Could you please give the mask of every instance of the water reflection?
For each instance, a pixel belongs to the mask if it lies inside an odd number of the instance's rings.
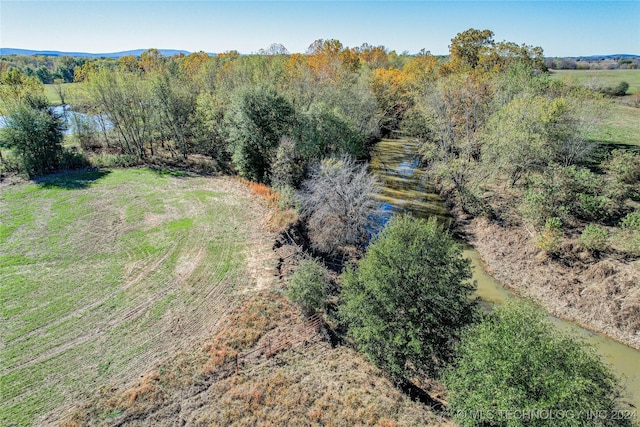
[[[66,135],[77,133],[79,128],[95,132],[109,131],[113,128],[113,124],[108,118],[106,114],[98,115],[82,113],[74,111],[70,105],[60,105],[58,106],[50,107],[50,111],[57,115],[62,117],[66,128],[63,132]],[[6,126],[6,116],[0,116],[0,129]]]

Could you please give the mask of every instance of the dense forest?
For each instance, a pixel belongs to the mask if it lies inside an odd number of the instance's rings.
[[[495,40],[492,31],[469,29],[452,38],[449,57],[438,57],[425,50],[416,55],[398,54],[381,46],[344,47],[338,40],[315,40],[304,54],[290,54],[277,43],[252,56],[231,52],[211,56],[202,52],[166,58],[153,48],[138,57],[125,56],[118,59],[14,58],[3,62],[0,90],[5,126],[2,132],[1,173],[20,173],[33,177],[69,168],[133,166],[147,164],[196,169],[208,173],[236,173],[248,181],[272,187],[280,209],[299,219],[311,250],[318,256],[349,261],[337,283],[328,283],[326,267],[314,261],[300,263],[290,280],[289,296],[310,314],[325,311],[341,331],[374,363],[402,385],[417,377],[441,378],[448,387],[455,420],[465,425],[521,425],[508,417],[507,408],[600,411],[617,409],[618,386],[614,377],[592,353],[564,335],[550,331],[546,320],[530,305],[511,303],[484,317],[473,299],[470,268],[450,233],[434,221],[396,217],[369,243],[376,205],[371,198],[377,184],[365,168],[370,149],[380,138],[408,137],[416,142],[423,167],[453,210],[463,215],[528,230],[543,256],[571,264],[578,256],[595,260],[609,256],[630,260],[640,258],[640,153],[631,149],[604,147],[589,136],[611,105],[611,97],[625,94],[629,84],[608,88],[592,88],[551,79],[541,47]],[[49,108],[42,83],[53,83],[61,100],[74,106],[69,135],[64,136],[65,120]],[[640,301],[624,305],[627,332],[640,331]],[[494,361],[497,369],[479,374],[480,365]],[[539,419],[537,425],[559,425],[557,420]],[[511,336],[528,337],[520,342],[509,341]]]

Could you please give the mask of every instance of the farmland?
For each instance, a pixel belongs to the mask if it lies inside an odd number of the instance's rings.
[[[634,94],[640,91],[640,70],[555,70],[551,72],[552,77],[566,81],[579,83],[592,86],[615,86],[624,81],[630,84],[626,94]]]
[[[232,303],[236,294],[254,286],[256,278],[245,266],[246,253],[252,252],[250,267],[258,274],[266,268],[261,263],[270,252],[268,232],[257,236],[263,211],[237,181],[224,178],[205,178],[148,169],[94,171],[55,176],[33,183],[2,187],[0,215],[4,219],[0,229],[0,304],[3,324],[0,354],[0,425],[27,425],[41,422],[44,415],[82,400],[104,386],[130,382],[166,356],[185,346],[188,341],[208,333]]]

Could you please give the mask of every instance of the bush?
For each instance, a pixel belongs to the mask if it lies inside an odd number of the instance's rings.
[[[628,214],[624,217],[620,223],[620,227],[625,230],[640,231],[640,212],[635,211]]]
[[[340,312],[341,317],[349,327],[348,332],[358,347],[369,359],[396,379],[407,378],[410,374],[425,375],[435,375],[444,364],[451,360],[451,350],[462,329],[476,319],[477,302],[471,296],[476,284],[471,281],[470,261],[463,257],[461,248],[434,218],[426,220],[403,216],[393,218],[369,246],[364,257],[344,273]]]
[[[304,177],[304,170],[306,165],[299,152],[293,139],[287,136],[281,138],[277,148],[274,161],[271,167],[271,181],[275,187],[280,187],[287,186],[292,187],[296,187],[300,184]]]
[[[621,232],[620,235],[620,240],[625,251],[630,254],[636,256],[640,256],[640,212],[636,211],[628,214],[624,217],[620,223]]]
[[[300,209],[300,201],[298,196],[294,188],[290,186],[286,185],[287,186],[280,186],[275,188],[279,195],[277,207],[282,210],[288,209],[292,209],[298,213]]]
[[[309,179],[303,182],[301,195],[302,217],[306,221],[312,248],[326,253],[333,254],[350,246],[359,248],[367,242],[370,232],[376,223],[375,216],[379,203],[373,198],[379,190],[375,177],[368,173],[366,164],[359,165],[346,156],[339,159],[325,159],[313,168]]]
[[[62,146],[64,125],[62,118],[46,108],[46,103],[40,102],[35,106],[23,104],[17,105],[5,119],[5,126],[1,131],[2,145],[13,149],[19,161],[21,171],[31,177],[54,172],[58,170],[63,150]]]
[[[64,149],[61,157],[59,166],[61,170],[69,170],[86,168],[91,166],[91,165],[87,158],[81,153],[77,151],[73,150]]]
[[[90,157],[90,163],[94,166],[100,168],[125,168],[139,165],[141,164],[140,160],[137,156],[128,154],[98,154]]]
[[[589,224],[584,229],[579,239],[579,243],[582,248],[595,252],[603,251],[607,248],[608,232],[603,228],[597,225]]]
[[[457,349],[458,361],[444,374],[444,382],[448,389],[447,395],[454,421],[464,426],[528,426],[629,425],[629,420],[600,419],[587,418],[587,413],[612,413],[620,396],[620,388],[615,377],[599,358],[591,347],[557,330],[542,312],[529,303],[509,300],[481,322],[466,330]],[[566,414],[571,413],[578,415],[570,417],[549,417],[548,414]],[[519,413],[532,415],[518,417],[514,415]]]
[[[607,174],[607,193],[616,194],[618,198],[623,199],[629,197],[637,197],[640,192],[640,154],[625,150],[614,150],[611,155],[603,164],[603,168]]]
[[[564,235],[564,233],[561,220],[555,216],[551,218],[548,218],[543,229],[536,238],[536,246],[541,250],[550,254],[554,254],[559,252],[561,240]]]
[[[326,269],[314,260],[304,259],[300,263],[296,268],[288,283],[287,292],[288,298],[295,303],[300,305],[306,314],[313,314],[322,311],[324,308],[327,295],[328,283]]]

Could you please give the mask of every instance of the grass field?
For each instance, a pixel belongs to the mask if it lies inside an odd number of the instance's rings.
[[[61,85],[61,89],[65,98],[64,100],[66,104],[76,105],[77,103],[76,92],[80,84],[81,83],[65,83]],[[58,87],[54,84],[44,84],[44,93],[49,102],[50,105],[58,105],[62,103],[58,90]]]
[[[255,286],[256,280],[244,264],[250,250],[254,271],[265,270],[254,251],[263,247],[269,253],[271,240],[259,227],[264,211],[238,182],[223,178],[190,177],[146,169],[130,169],[76,173],[47,179],[40,182],[0,187],[0,316],[2,320],[0,355],[0,426],[46,424],[55,421],[66,407],[92,396],[103,387],[130,382],[158,362],[196,338],[207,334],[234,300],[236,293]]]
[[[614,103],[612,103],[611,108],[603,118],[602,122],[598,125],[590,135],[590,139],[609,145],[631,145],[640,147],[640,108],[633,107]]]
[[[601,86],[617,86],[620,82],[625,81],[630,84],[627,94],[634,94],[640,91],[640,70],[555,70],[551,72],[551,77],[569,81],[575,81],[581,84],[591,84],[596,83]]]

